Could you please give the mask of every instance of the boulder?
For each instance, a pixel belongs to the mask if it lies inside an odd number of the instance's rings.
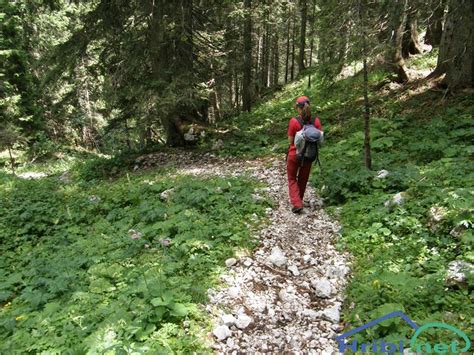
[[[382,179],[386,178],[389,174],[389,172],[387,170],[383,169],[377,172],[377,174],[376,179]]]
[[[447,208],[438,206],[434,206],[430,208],[429,212],[430,216],[430,220],[433,222],[439,222],[444,219],[448,212]]]
[[[467,276],[468,274],[474,277],[474,264],[459,260],[449,262],[446,278],[446,284],[455,284],[462,283],[466,282]]]

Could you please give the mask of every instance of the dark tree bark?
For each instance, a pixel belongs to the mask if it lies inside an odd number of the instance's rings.
[[[152,73],[157,92],[164,92],[171,82],[182,82],[192,86],[194,56],[193,51],[193,23],[192,0],[181,0],[171,3],[165,0],[156,0],[149,3],[151,16],[149,24],[149,47],[152,60]],[[185,142],[180,125],[181,117],[192,115],[196,119],[195,110],[185,102],[180,102],[179,106],[171,107],[164,113],[160,113],[160,119],[166,133],[166,144],[172,146],[183,146]],[[149,124],[149,117],[144,120],[144,131],[142,137],[145,143],[149,140]],[[175,26],[173,31],[168,31],[171,24]]]
[[[372,169],[371,149],[370,144],[370,108],[368,96],[368,75],[367,60],[365,57],[363,60],[364,82],[364,109],[365,107],[364,114],[364,160],[366,168],[370,170]]]
[[[368,18],[367,10],[367,0],[358,0],[358,12],[360,24],[361,39],[362,45],[363,67],[363,80],[364,84],[363,86],[364,108],[364,162],[367,169],[371,170],[372,168],[371,150],[370,141],[370,107],[368,95],[369,90],[368,79],[368,71],[367,58],[368,54],[367,33],[367,16]]]
[[[241,105],[240,100],[241,102],[240,93],[240,84],[239,77],[237,73],[238,72],[234,72],[234,87],[235,103],[235,107],[238,113],[240,112]]]
[[[419,54],[422,53],[422,49],[419,43],[418,38],[419,36],[417,28],[417,18],[418,8],[412,4],[407,10],[405,29],[402,40],[402,54],[403,58],[407,58],[411,55]]]
[[[292,41],[291,60],[291,64],[290,79],[293,80],[294,80],[295,68],[295,47],[296,27],[296,22],[293,15],[292,18],[293,23],[292,28]]]
[[[427,31],[424,40],[425,43],[434,47],[438,47],[440,44],[443,31],[443,27],[444,13],[446,6],[446,0],[431,0],[431,6],[433,10],[431,15],[428,20]]]
[[[429,75],[429,78],[436,77],[446,73],[444,83],[452,90],[464,87],[474,87],[474,48],[473,44],[474,30],[474,2],[471,0],[450,0],[448,6],[448,12],[444,31],[442,36],[439,53],[437,67],[434,72]]]
[[[394,0],[389,2],[389,21],[387,31],[389,38],[387,51],[385,56],[385,60],[388,70],[396,74],[396,81],[400,83],[407,82],[409,78],[405,71],[404,60],[402,54],[402,45],[403,33],[406,23],[406,18],[407,0]]]
[[[316,2],[317,1],[313,0],[313,4],[312,8],[310,34],[311,37],[310,42],[310,49],[309,62],[308,67],[312,67],[313,48],[314,46],[315,26],[315,20]],[[311,88],[311,73],[308,78],[308,88]]]
[[[305,0],[300,0],[301,27],[300,28],[300,44],[299,48],[298,67],[299,72],[302,72],[305,68],[305,53],[306,35],[307,13],[307,1]]]
[[[274,39],[273,54],[272,76],[272,86],[277,86],[279,83],[280,67],[279,46],[279,40],[278,31],[275,31]]]
[[[285,66],[285,85],[288,81],[289,67],[290,47],[290,20],[288,17],[287,21],[287,25],[286,42],[286,47]]]
[[[228,94],[229,94],[228,98],[228,102],[230,110],[232,110],[234,107],[234,73],[232,70],[229,75],[228,90]]]
[[[265,23],[264,28],[263,38],[262,45],[261,70],[261,78],[260,80],[262,89],[263,88],[267,88],[268,86],[268,82],[269,60],[270,43],[269,36],[269,27],[268,23]]]
[[[242,105],[244,111],[250,112],[251,108],[251,81],[252,59],[252,47],[251,34],[252,30],[251,11],[251,0],[244,0],[245,15],[244,26],[243,40],[244,44],[244,52],[243,75],[243,80]]]

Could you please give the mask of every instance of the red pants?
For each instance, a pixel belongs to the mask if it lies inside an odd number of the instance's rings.
[[[309,177],[312,164],[311,162],[305,162],[301,167],[301,161],[297,160],[295,155],[289,155],[287,161],[287,170],[289,193],[290,201],[293,206],[297,208],[303,207],[303,198]]]

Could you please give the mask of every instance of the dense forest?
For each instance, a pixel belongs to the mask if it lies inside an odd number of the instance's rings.
[[[243,111],[250,111],[252,106],[314,66],[326,80],[334,80],[347,65],[367,59],[371,68],[383,65],[394,75],[390,79],[402,83],[408,80],[404,62],[409,56],[420,53],[419,30],[426,29],[423,41],[438,49],[438,65],[428,78],[444,76],[443,84],[450,90],[472,86],[472,12],[468,1],[356,1],[248,1],[196,1],[10,1],[2,6],[2,90],[1,95],[2,119],[2,146],[19,146],[29,150],[33,157],[46,153],[50,144],[67,145],[111,154],[126,149],[136,150],[163,143],[173,146],[186,145],[185,135],[191,124],[206,125],[221,121]],[[197,140],[191,133],[187,140]]]
[[[474,2],[469,0],[224,0],[85,0],[13,0],[0,3],[0,313],[0,352],[50,352],[107,353],[216,351],[220,352],[337,351],[336,336],[396,310],[406,313],[419,325],[434,321],[450,324],[467,336],[457,339],[467,350],[474,339],[473,128],[474,100]],[[312,168],[307,216],[289,214],[285,162],[288,120],[295,115],[295,98],[307,94],[326,131],[319,167]],[[385,339],[397,344],[414,332],[393,318],[355,337],[360,343]],[[218,293],[224,281],[234,289],[252,291],[239,298],[245,311]],[[251,270],[254,279],[237,285],[226,279],[229,269],[240,276]],[[424,341],[448,342],[447,330],[424,334]],[[278,320],[272,321],[270,306],[251,308],[261,293],[262,304],[274,302]],[[260,265],[258,258],[268,252],[270,260],[286,260]],[[293,234],[308,222],[308,231]],[[270,271],[272,283],[261,274]]]

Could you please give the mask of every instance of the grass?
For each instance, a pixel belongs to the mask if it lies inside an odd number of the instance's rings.
[[[165,351],[184,352],[209,350],[205,340],[208,321],[201,310],[207,288],[217,285],[222,263],[237,248],[253,246],[248,226],[255,227],[254,212],[262,221],[267,203],[254,201],[251,195],[256,183],[246,179],[207,179],[172,178],[172,170],[162,169],[140,174],[128,172],[133,156],[124,154],[109,158],[58,160],[53,167],[44,166],[52,175],[72,166],[74,183],[61,185],[55,176],[33,181],[20,180],[5,173],[0,174],[0,235],[2,255],[0,281],[0,352],[78,351]],[[257,105],[251,112],[223,122],[220,128],[225,134],[214,133],[213,139],[222,138],[226,146],[217,154],[240,157],[279,156],[283,159],[287,146],[286,132],[288,121],[294,114],[293,103],[296,96],[307,95],[324,126],[326,142],[321,152],[322,169],[313,169],[311,181],[325,200],[328,211],[344,225],[337,246],[353,254],[353,272],[347,291],[344,312],[345,329],[350,329],[395,310],[402,310],[418,324],[434,321],[449,323],[473,337],[474,315],[473,278],[459,284],[448,284],[445,279],[447,267],[454,259],[474,263],[473,216],[473,130],[474,98],[467,93],[450,96],[421,81],[394,90],[374,89],[387,76],[382,71],[370,74],[372,172],[363,167],[363,111],[360,76],[349,77],[326,86],[313,74],[313,88],[307,89],[307,76],[288,85],[268,100]],[[393,319],[356,336],[359,341],[367,342],[381,338],[391,342],[408,338],[413,332]],[[437,55],[429,54],[412,58],[407,64],[419,70],[431,69]],[[397,192],[403,192],[404,204],[384,206]],[[160,193],[172,187],[177,188],[169,200],[160,200]],[[389,170],[388,178],[376,179],[377,170]],[[446,334],[438,331],[427,336],[444,341]],[[19,171],[37,170],[38,164],[22,166]],[[122,173],[107,181],[115,167]],[[439,221],[433,219],[433,211],[442,211]],[[171,246],[163,247],[161,242],[171,239]]]
[[[339,248],[353,254],[353,274],[348,287],[344,311],[345,329],[351,329],[395,310],[402,310],[419,324],[435,321],[448,323],[464,331],[474,340],[471,330],[474,325],[474,279],[468,276],[467,282],[453,285],[445,281],[448,265],[456,259],[474,263],[474,247],[472,207],[474,203],[473,125],[474,101],[472,95],[461,93],[449,97],[429,83],[421,81],[391,90],[374,90],[387,75],[381,71],[370,74],[371,138],[373,170],[369,171],[363,166],[363,119],[362,76],[351,76],[325,87],[321,81],[313,78],[313,88],[307,89],[307,76],[289,85],[271,99],[259,105],[250,113],[244,113],[231,123],[232,131],[228,138],[229,145],[222,154],[259,156],[268,154],[284,156],[287,145],[286,130],[289,119],[294,115],[293,102],[297,96],[308,95],[325,129],[326,142],[321,152],[322,169],[313,169],[311,181],[325,200],[328,210],[343,224],[343,231],[338,241]],[[397,342],[410,336],[412,331],[393,320],[358,335],[358,340],[368,342],[381,338]],[[413,69],[426,71],[436,65],[436,52],[413,57],[406,63]],[[406,198],[403,205],[386,207],[384,203],[401,191]],[[446,334],[439,330],[430,335],[432,339],[445,340]],[[382,169],[390,171],[386,179],[376,179],[377,171]],[[433,221],[432,211],[444,211],[440,221]]]
[[[201,179],[175,175],[173,171],[163,169],[140,174],[130,174],[111,181],[84,179],[84,170],[76,172],[74,183],[61,184],[56,176],[35,180],[23,180],[3,173],[0,180],[0,250],[2,257],[0,263],[0,353],[19,352],[176,352],[209,351],[206,335],[210,325],[202,306],[207,301],[207,288],[219,285],[218,277],[226,258],[232,256],[236,248],[251,248],[254,244],[251,235],[256,226],[264,222],[267,202],[254,200],[252,196],[256,183],[244,178],[217,178]],[[161,192],[174,188],[168,199],[160,199]]]

